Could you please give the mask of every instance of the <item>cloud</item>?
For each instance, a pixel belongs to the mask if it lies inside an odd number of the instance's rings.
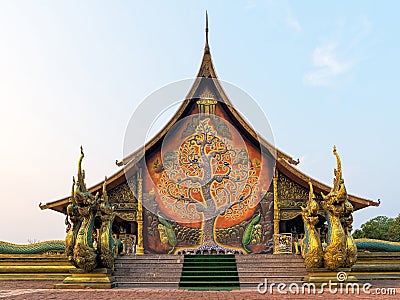
[[[362,15],[352,19],[351,22],[340,22],[333,34],[334,37],[327,40],[328,41],[317,46],[314,50],[312,56],[312,62],[314,69],[304,74],[303,79],[304,84],[311,86],[333,86],[345,74],[349,72],[365,58],[366,49],[370,50],[372,47],[370,35],[373,25],[370,21],[367,16]]]
[[[304,75],[304,83],[311,86],[329,86],[333,84],[335,79],[341,75],[351,70],[354,64],[352,61],[347,61],[341,60],[337,58],[337,46],[335,43],[329,42],[315,48],[313,53],[312,60],[313,64],[316,69],[313,71],[309,72]]]
[[[297,19],[295,19],[292,15],[288,14],[285,20],[288,27],[292,28],[298,32],[301,32],[302,30],[302,28],[300,24]]]

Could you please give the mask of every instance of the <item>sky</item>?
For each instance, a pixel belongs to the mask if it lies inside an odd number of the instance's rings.
[[[367,208],[355,213],[355,229],[369,219],[378,215],[397,216],[400,212],[397,177],[400,163],[396,150],[400,147],[399,135],[400,39],[399,2],[355,1],[335,1],[331,3],[316,1],[25,1],[0,1],[0,181],[1,195],[0,240],[24,244],[30,240],[65,239],[64,215],[49,210],[41,211],[38,205],[69,196],[72,178],[76,174],[80,144],[85,150],[84,166],[88,187],[119,170],[114,161],[122,159],[125,130],[135,109],[149,94],[171,82],[195,77],[200,64],[204,46],[204,21],[206,8],[209,15],[209,39],[212,57],[219,78],[243,89],[257,101],[269,120],[277,147],[300,161],[298,169],[322,182],[331,184],[335,165],[332,148],[335,144],[342,158],[343,176],[349,193],[373,200],[381,199],[381,206]]]

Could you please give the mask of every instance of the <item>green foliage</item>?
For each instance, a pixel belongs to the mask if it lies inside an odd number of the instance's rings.
[[[396,242],[400,242],[400,215],[395,218],[391,218],[384,216],[378,216],[372,219],[361,225],[361,229],[356,229],[353,235],[354,239],[361,238],[366,238],[383,240]]]

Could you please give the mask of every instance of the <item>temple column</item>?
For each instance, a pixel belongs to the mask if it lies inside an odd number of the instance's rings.
[[[142,171],[140,168],[137,174],[137,197],[138,203],[136,216],[137,228],[137,245],[136,254],[140,255],[144,254],[143,239],[143,210],[142,206],[143,194],[143,186]]]
[[[275,169],[275,173],[273,179],[273,184],[274,210],[274,234],[279,234],[279,225],[280,217],[279,219],[280,211],[279,207],[278,190],[278,173],[277,169]]]

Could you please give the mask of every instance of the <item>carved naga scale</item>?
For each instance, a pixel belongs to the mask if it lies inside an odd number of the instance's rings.
[[[84,180],[86,175],[82,169],[82,162],[84,154],[81,146],[81,154],[78,163],[78,172],[77,181],[73,180],[72,190],[67,209],[67,214],[66,223],[67,227],[66,242],[66,248],[65,252],[70,262],[77,267],[89,272],[93,271],[97,267],[104,267],[113,269],[115,254],[115,242],[112,233],[112,224],[114,217],[114,209],[109,203],[106,188],[106,180],[104,181],[102,195],[100,198],[99,194],[93,195],[87,190]],[[97,244],[96,248],[93,243],[94,229],[94,223],[96,216],[100,216],[101,226]]]
[[[319,234],[316,229],[316,225],[319,221],[318,214],[319,208],[318,204],[314,198],[313,187],[310,181],[309,182],[310,190],[307,205],[304,209],[302,206],[302,219],[303,219],[305,235],[303,239],[299,241],[301,248],[301,256],[305,259],[305,263],[307,268],[318,268],[322,266],[323,262],[323,252]]]
[[[327,195],[321,193],[323,199],[320,203],[324,211],[328,227],[327,245],[324,251],[321,246],[320,237],[315,227],[318,221],[318,204],[313,198],[313,188],[311,182],[309,183],[310,187],[309,197],[306,208],[302,208],[302,216],[304,224],[305,236],[299,243],[301,247],[301,253],[305,260],[306,268],[313,268],[323,267],[333,270],[345,267],[349,268],[354,265],[357,259],[357,248],[355,243],[351,234],[353,218],[353,206],[349,201],[342,174],[341,161],[335,146],[333,152],[336,157],[337,167],[334,171],[334,180],[333,187]]]

